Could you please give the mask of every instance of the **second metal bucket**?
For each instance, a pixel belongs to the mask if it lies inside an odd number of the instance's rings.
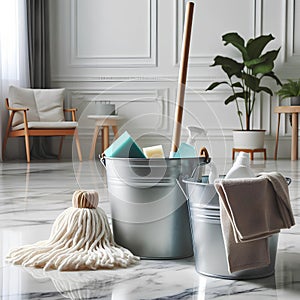
[[[205,158],[163,159],[105,158],[104,163],[106,167],[107,183],[111,208],[113,232],[116,243],[127,248],[137,255],[143,258],[156,259],[172,259],[188,257],[193,255],[193,250],[192,239],[189,220],[189,215],[186,199],[179,187],[176,181],[185,176],[190,175],[197,166],[206,164]]]
[[[188,202],[190,213],[190,220],[192,229],[195,263],[196,271],[201,274],[213,277],[228,279],[251,279],[271,276],[274,272],[278,241],[278,234],[272,235],[269,239],[270,264],[265,267],[240,271],[231,273],[228,271],[226,255],[220,220],[220,210],[218,196],[213,184],[209,184],[204,182],[195,182],[194,179],[187,179],[182,182],[186,183],[189,201]]]

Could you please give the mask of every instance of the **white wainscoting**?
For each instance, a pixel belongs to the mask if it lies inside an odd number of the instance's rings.
[[[158,143],[164,144],[167,152],[172,134],[173,120],[184,18],[185,0],[127,0],[51,0],[50,4],[52,81],[53,87],[65,87],[67,91],[67,104],[79,107],[78,116],[84,115],[83,110],[87,103],[97,95],[102,100],[115,104],[119,114],[125,118],[120,125],[121,131],[128,130],[143,146]],[[207,146],[212,156],[219,157],[230,157],[232,144],[231,130],[240,127],[234,105],[225,106],[223,102],[230,91],[222,88],[209,92],[204,91],[212,81],[224,79],[220,69],[208,67],[216,54],[235,55],[234,49],[223,47],[221,39],[222,34],[231,31],[237,31],[246,39],[262,33],[272,34],[276,39],[269,44],[271,48],[281,48],[280,54],[276,62],[276,71],[282,80],[300,77],[300,3],[295,0],[257,0],[251,1],[229,0],[195,0],[195,8],[183,123],[182,140],[186,140],[187,132],[184,128],[188,125],[197,125],[207,129],[208,136],[198,141],[198,146]],[[262,95],[256,105],[256,109],[252,121],[255,127],[266,129],[266,143],[268,158],[273,157],[275,135],[277,119],[273,111],[279,101],[276,96]],[[280,129],[279,157],[290,158],[290,146],[291,130],[288,120],[285,116]],[[80,136],[84,149],[88,152],[93,130],[93,123],[87,120],[80,119]],[[68,156],[71,152],[65,151],[63,155]]]

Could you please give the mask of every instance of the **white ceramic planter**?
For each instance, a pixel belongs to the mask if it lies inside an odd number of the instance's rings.
[[[234,148],[247,149],[259,149],[264,148],[264,144],[265,130],[252,130],[248,131],[244,130],[233,130],[233,146]]]

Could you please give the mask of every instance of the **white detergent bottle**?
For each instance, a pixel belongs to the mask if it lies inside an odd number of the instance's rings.
[[[255,177],[255,175],[253,171],[250,167],[249,156],[249,154],[245,152],[239,152],[239,154],[231,169],[228,172],[225,177],[225,179],[234,178],[248,178]]]

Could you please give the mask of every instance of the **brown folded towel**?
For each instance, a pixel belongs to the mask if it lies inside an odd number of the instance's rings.
[[[281,228],[289,228],[295,224],[291,208],[288,190],[288,186],[284,177],[280,174],[276,172],[264,173],[260,176],[255,178],[233,179],[225,179],[214,183],[220,198],[221,223],[228,263],[229,272],[233,272],[241,270],[262,267],[269,264],[270,260],[267,237],[279,232]]]
[[[292,211],[289,194],[288,185],[285,179],[280,173],[276,172],[272,172],[268,173],[260,173],[259,176],[267,179],[271,183],[276,194],[276,201],[278,205],[279,211],[282,220],[284,225],[285,226],[281,228],[289,228],[296,224],[295,223],[294,217]]]

